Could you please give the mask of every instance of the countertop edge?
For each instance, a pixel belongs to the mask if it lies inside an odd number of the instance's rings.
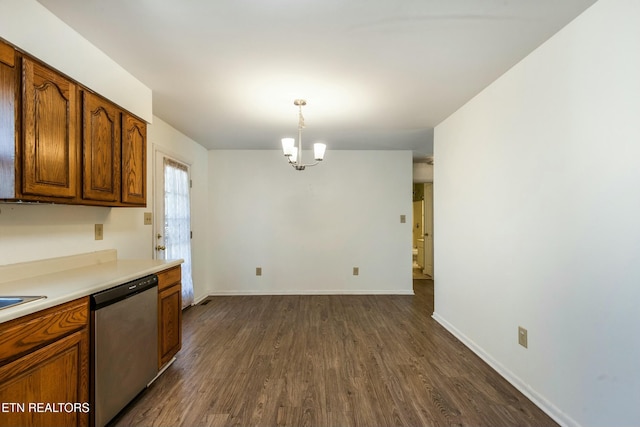
[[[0,323],[2,323],[93,294],[147,275],[154,274],[177,266],[183,263],[183,259],[165,261],[161,260],[130,260],[124,259],[111,262],[67,270],[51,274],[51,285],[44,283],[47,276],[39,276],[35,278],[28,278],[0,284],[0,295],[7,296],[47,295],[46,298],[7,308],[0,310]],[[38,282],[34,285],[28,286],[31,282]]]

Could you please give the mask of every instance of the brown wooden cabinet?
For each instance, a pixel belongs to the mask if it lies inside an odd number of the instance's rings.
[[[181,286],[181,267],[179,266],[158,273],[158,342],[159,346],[158,353],[158,364],[160,370],[181,348],[182,328],[182,309]]]
[[[122,196],[121,201],[126,204],[142,206],[146,206],[146,147],[147,143],[145,123],[129,114],[123,113],[122,118]]]
[[[121,150],[120,111],[116,106],[95,94],[84,91],[82,114],[83,122],[82,145],[82,169],[83,173],[82,182],[82,199],[89,200],[113,202],[118,201],[120,185],[120,166],[119,162]]]
[[[11,403],[22,406],[13,406],[11,410],[0,415],[0,426],[88,426],[89,419],[89,298],[85,297],[58,306],[0,324],[0,402]]]
[[[16,140],[16,108],[17,104],[16,75],[16,54],[14,49],[10,46],[0,41],[0,198],[14,198],[16,186],[15,177],[16,158],[15,154]]]
[[[146,207],[146,123],[140,120],[103,98],[0,40],[0,200],[112,206]]]
[[[22,193],[27,195],[69,198],[74,198],[77,193],[78,164],[77,160],[78,150],[77,121],[77,88],[75,84],[52,70],[35,62],[28,58],[22,58],[22,132],[23,138],[21,162],[22,170]]]

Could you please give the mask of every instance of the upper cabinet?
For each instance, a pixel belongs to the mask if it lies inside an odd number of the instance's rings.
[[[76,197],[77,191],[78,165],[77,158],[78,150],[77,127],[77,88],[75,84],[51,70],[27,58],[22,59],[22,192],[26,195],[72,198]]]
[[[89,200],[113,202],[118,201],[120,185],[120,167],[119,163],[121,148],[120,119],[120,112],[118,108],[102,98],[89,92],[83,92],[83,102],[82,117],[83,123],[82,146],[82,168],[83,178],[82,199]]]
[[[15,133],[16,121],[17,92],[16,85],[15,52],[13,48],[5,44],[0,41],[0,199],[10,198],[14,197],[16,185],[15,181],[16,143]]]
[[[94,205],[103,206],[146,206],[146,124],[107,100],[0,40],[0,200]]]
[[[146,124],[132,116],[125,113],[122,119],[123,126],[122,133],[122,202],[128,204],[141,205],[145,205],[146,201],[146,148],[147,144],[146,131]]]

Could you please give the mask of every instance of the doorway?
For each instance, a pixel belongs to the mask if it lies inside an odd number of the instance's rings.
[[[190,193],[191,185],[189,165],[180,161],[156,149],[155,153],[154,176],[155,189],[154,206],[155,216],[154,231],[154,253],[156,259],[183,259],[182,269],[182,304],[184,308],[193,304],[194,298],[191,258],[191,228]]]
[[[427,183],[414,183],[413,188],[413,219],[412,223],[413,229],[412,237],[413,269],[413,275],[414,279],[433,279],[433,183],[429,182]]]

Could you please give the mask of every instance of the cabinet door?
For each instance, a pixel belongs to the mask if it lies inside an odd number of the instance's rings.
[[[77,104],[76,100],[77,89],[75,84],[53,71],[27,58],[23,58],[22,76],[23,112],[22,193],[32,195],[72,198],[77,196],[78,166]]]
[[[143,122],[127,114],[123,114],[122,125],[122,194],[121,201],[124,203],[142,206],[146,206],[146,123]]]
[[[159,292],[158,312],[159,318],[159,369],[174,356],[181,349],[181,325],[182,321],[181,300],[181,285],[179,283]]]
[[[0,368],[0,402],[12,402],[23,405],[2,413],[0,417],[0,426],[88,426],[89,417],[88,395],[89,361],[89,340],[87,327]],[[47,410],[46,404],[58,405]]]
[[[115,106],[98,96],[88,92],[83,92],[83,133],[82,144],[83,184],[82,199],[113,202],[118,200],[120,185],[120,112]]]
[[[0,198],[13,198],[16,190],[15,181],[15,151],[16,143],[15,139],[16,91],[15,51],[9,46],[0,41]]]

